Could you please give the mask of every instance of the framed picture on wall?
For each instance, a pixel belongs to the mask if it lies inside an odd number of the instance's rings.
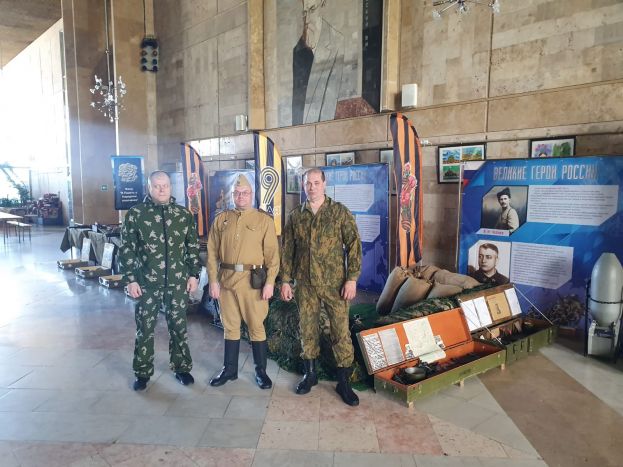
[[[390,189],[390,194],[396,195],[396,187],[394,174],[393,172],[394,168],[393,164],[394,158],[394,153],[393,149],[381,149],[379,154],[379,158],[380,162],[388,163],[389,167]]]
[[[556,138],[537,140],[530,140],[530,158],[565,157],[575,156],[575,137],[567,137],[565,138]]]
[[[326,166],[332,166],[353,165],[355,162],[355,152],[347,152],[343,153],[326,153]]]
[[[297,194],[301,193],[302,187],[301,182],[301,178],[303,170],[302,161],[302,156],[293,156],[286,158],[286,192],[289,193]]]
[[[459,181],[460,171],[460,162],[485,160],[486,156],[485,144],[466,144],[468,145],[448,146],[440,146],[438,149],[438,183],[455,183]]]

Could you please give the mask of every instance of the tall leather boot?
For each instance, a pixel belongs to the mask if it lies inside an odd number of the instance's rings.
[[[305,373],[302,380],[298,384],[296,388],[296,393],[301,395],[309,393],[312,387],[318,384],[316,369],[316,363],[314,359],[310,360],[303,360]]]
[[[340,395],[345,404],[352,406],[356,406],[359,405],[359,399],[352,389],[349,380],[351,372],[350,368],[343,368],[337,367],[337,373],[338,383],[336,387],[336,392]]]
[[[224,359],[224,365],[220,372],[210,380],[210,386],[220,386],[224,384],[228,381],[236,380],[238,376],[238,360],[240,340],[225,340]]]
[[[251,341],[252,347],[253,357],[255,365],[255,378],[258,385],[261,389],[270,389],[272,386],[272,382],[266,373],[268,347],[267,340],[262,341]]]

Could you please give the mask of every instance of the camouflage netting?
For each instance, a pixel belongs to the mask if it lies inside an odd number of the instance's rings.
[[[485,289],[491,286],[483,285],[462,292],[452,297],[427,299],[406,308],[400,309],[386,316],[377,315],[375,304],[358,304],[350,307],[350,322],[351,336],[355,350],[355,362],[353,366],[353,374],[351,378],[352,382],[370,383],[372,378],[368,376],[356,336],[360,331],[395,323],[459,307],[457,296]],[[277,362],[280,367],[293,372],[302,373],[303,365],[300,355],[301,351],[297,305],[293,302],[287,302],[274,298],[271,302],[268,315],[265,324],[269,349],[269,357]],[[321,309],[321,354],[318,360],[318,372],[321,379],[335,379],[336,366],[331,348],[328,317],[325,311]],[[277,290],[274,296],[278,297]]]

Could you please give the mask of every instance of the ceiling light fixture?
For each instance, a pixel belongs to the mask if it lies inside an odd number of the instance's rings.
[[[433,9],[433,18],[440,19],[443,13],[456,6],[458,14],[467,14],[469,10],[469,4],[473,4],[491,8],[492,13],[496,14],[500,12],[500,0],[492,0],[487,2],[476,0],[436,0],[432,2],[434,7],[443,7],[438,9]]]
[[[94,97],[91,103],[91,107],[103,113],[109,120],[112,123],[119,119],[119,111],[124,108],[122,101],[127,92],[125,84],[120,75],[116,81],[111,74],[111,68],[110,64],[111,56],[109,35],[108,14],[108,0],[104,0],[105,31],[106,35],[106,50],[107,82],[95,75],[94,74],[95,86],[89,90]]]

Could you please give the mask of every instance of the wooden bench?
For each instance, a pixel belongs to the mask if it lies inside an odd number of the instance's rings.
[[[32,225],[27,223],[23,223],[18,221],[7,221],[6,224],[14,227],[15,231],[19,241],[25,240],[25,231],[28,231],[29,237],[29,241],[31,241],[31,231]]]

